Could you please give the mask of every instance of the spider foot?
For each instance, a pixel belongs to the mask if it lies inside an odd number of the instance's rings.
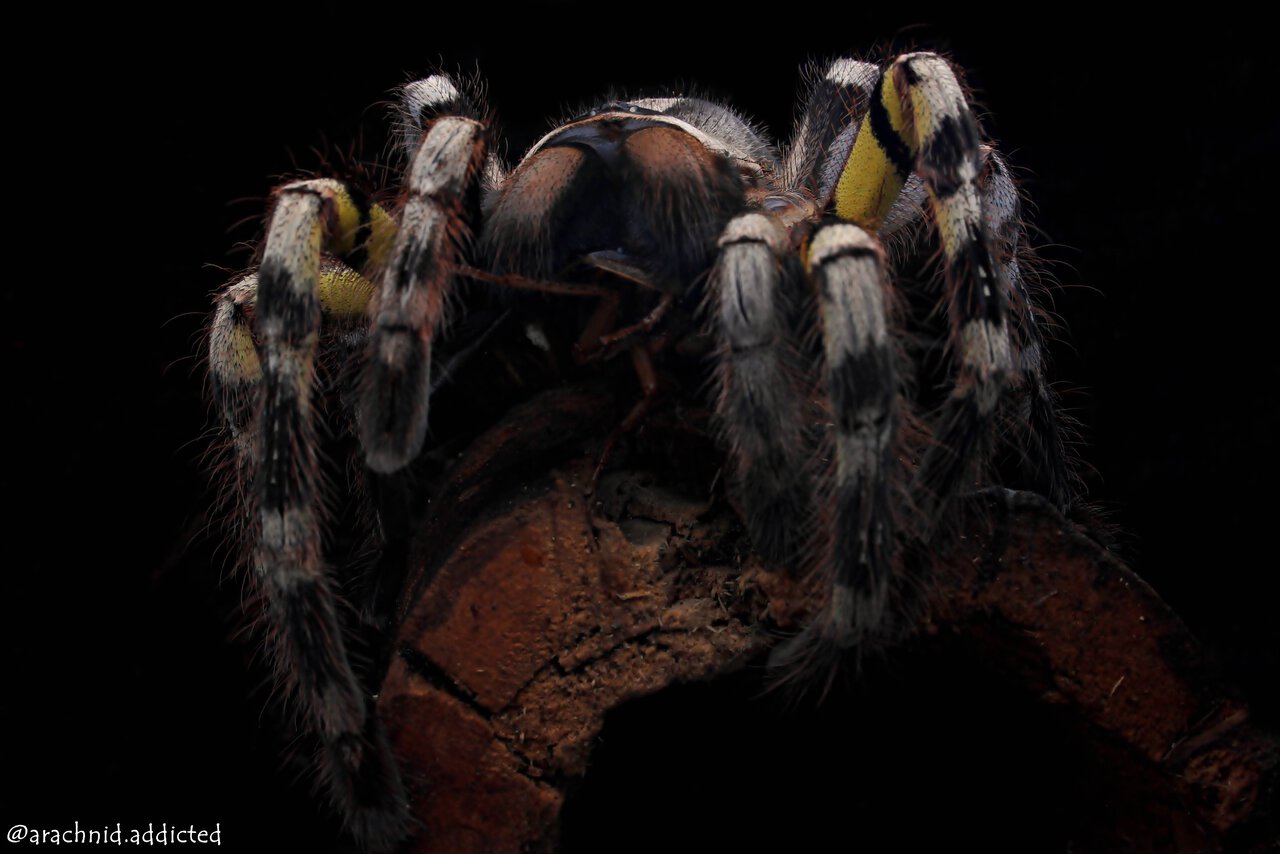
[[[828,693],[842,672],[858,672],[864,660],[889,644],[897,635],[884,630],[883,614],[868,614],[851,619],[845,614],[836,612],[837,605],[830,605],[797,634],[782,641],[771,650],[766,663],[771,685],[804,694],[815,691],[820,699]]]
[[[392,850],[410,834],[412,820],[408,811],[407,798],[384,730],[378,717],[370,710],[363,733],[342,734],[324,748],[324,772],[331,799],[343,820],[346,831],[363,851],[387,852]]]

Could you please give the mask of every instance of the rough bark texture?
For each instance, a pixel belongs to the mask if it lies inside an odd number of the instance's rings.
[[[418,852],[552,851],[557,849],[559,815],[568,791],[583,778],[609,710],[677,684],[722,676],[760,659],[780,634],[797,630],[816,601],[813,585],[765,568],[751,555],[736,515],[724,499],[696,498],[669,486],[679,478],[622,459],[608,469],[593,500],[583,499],[600,447],[585,437],[606,433],[615,415],[606,392],[564,389],[542,395],[517,409],[465,451],[443,477],[414,551],[397,655],[378,701],[410,785],[421,830],[406,850]],[[1035,496],[995,491],[970,500],[949,551],[937,564],[919,642],[928,647],[964,645],[1000,674],[1062,709],[1094,755],[1118,801],[1110,826],[1092,833],[1093,850],[1266,850],[1273,835],[1280,745],[1274,735],[1254,728],[1244,703],[1221,681],[1186,629],[1146,584]]]

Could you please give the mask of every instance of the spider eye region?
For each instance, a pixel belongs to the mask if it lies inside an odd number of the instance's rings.
[[[561,127],[544,137],[500,186],[480,242],[495,272],[553,279],[588,256],[605,253],[647,273],[655,283],[687,284],[710,267],[719,233],[744,203],[744,183],[735,164],[686,124],[633,104],[610,103],[589,116]]]
[[[572,124],[610,113],[637,115],[662,115],[661,111],[648,106],[632,102],[613,100],[600,105],[587,112],[576,117],[569,123]]]

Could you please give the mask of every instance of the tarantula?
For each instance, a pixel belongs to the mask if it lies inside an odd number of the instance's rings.
[[[688,96],[609,101],[552,129],[509,170],[493,152],[492,125],[473,83],[444,74],[409,83],[401,92],[400,127],[409,162],[399,200],[381,205],[337,179],[301,180],[278,188],[257,269],[218,294],[207,345],[217,405],[229,432],[253,575],[265,595],[270,653],[305,726],[321,738],[324,785],[355,839],[370,850],[390,847],[407,832],[406,796],[372,704],[377,675],[358,679],[322,548],[321,471],[314,402],[322,343],[333,343],[356,368],[345,373],[344,402],[368,471],[386,475],[407,466],[425,447],[437,341],[448,333],[455,291],[519,289],[587,297],[598,303],[577,346],[586,363],[629,352],[650,398],[655,361],[663,360],[664,329],[700,329],[714,340],[714,413],[733,473],[730,488],[756,550],[770,564],[815,570],[828,580],[825,603],[807,630],[784,646],[776,661],[795,668],[902,633],[909,625],[898,604],[904,552],[932,541],[952,499],[971,485],[998,440],[1018,450],[1022,483],[1065,507],[1074,490],[1053,395],[1045,378],[1041,323],[1030,292],[1018,192],[1003,159],[985,144],[954,68],[937,55],[914,52],[883,67],[843,57],[815,70],[791,141],[780,150],[727,106]],[[945,319],[947,389],[926,407],[910,381],[915,368],[904,344],[904,303],[887,258],[937,246],[942,286],[924,295]]]

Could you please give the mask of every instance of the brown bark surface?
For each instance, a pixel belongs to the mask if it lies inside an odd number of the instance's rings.
[[[460,456],[440,485],[415,550],[396,659],[378,701],[407,777],[421,829],[407,849],[417,852],[554,851],[565,794],[584,776],[607,711],[674,685],[723,676],[761,658],[781,633],[797,631],[816,600],[812,585],[763,567],[752,555],[729,503],[672,490],[670,472],[611,465],[593,499],[584,498],[600,445],[583,439],[604,432],[615,416],[603,391],[565,390],[544,394],[514,411]],[[919,640],[928,647],[964,645],[1001,675],[1062,710],[1094,756],[1116,801],[1115,814],[1087,835],[1098,850],[1263,850],[1272,831],[1280,747],[1275,736],[1252,726],[1247,707],[1220,679],[1184,626],[1145,583],[1036,496],[995,491],[971,500],[948,553],[939,559]]]

